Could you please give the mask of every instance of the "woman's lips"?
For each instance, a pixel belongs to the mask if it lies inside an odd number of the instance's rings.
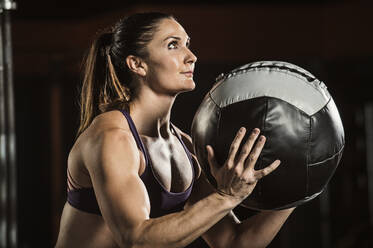
[[[181,73],[188,77],[193,77],[193,71],[189,71],[187,72],[183,72]]]

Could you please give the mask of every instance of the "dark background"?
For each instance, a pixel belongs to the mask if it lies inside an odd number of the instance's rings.
[[[343,1],[305,1],[264,0],[248,1],[143,1],[94,0],[56,1],[39,0],[18,2],[18,9],[12,13],[13,44],[15,81],[18,181],[18,214],[20,247],[50,247],[55,244],[62,207],[66,200],[66,164],[68,152],[73,143],[79,120],[77,99],[80,80],[80,62],[96,31],[114,22],[123,16],[142,11],[161,11],[174,14],[192,38],[192,49],[198,58],[195,74],[196,90],[179,96],[173,110],[172,121],[187,133],[195,112],[204,95],[211,87],[216,76],[243,64],[259,60],[281,60],[296,64],[310,71],[327,85],[339,109],[346,133],[346,148],[341,162],[326,191],[318,198],[296,209],[269,247],[373,247],[372,232],[369,224],[368,183],[366,156],[366,144],[364,107],[373,101],[369,85],[373,80],[371,72],[373,67],[373,19],[372,15],[373,5],[370,1],[347,0]],[[237,211],[243,218],[251,214],[238,207]]]

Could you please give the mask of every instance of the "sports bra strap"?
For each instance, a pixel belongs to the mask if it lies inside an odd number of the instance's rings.
[[[134,137],[137,144],[137,145],[143,153],[146,161],[146,165],[148,165],[150,162],[149,158],[144,145],[141,139],[134,123],[130,115],[125,110],[121,110],[121,111],[127,120],[128,123],[131,131],[132,132]],[[172,123],[170,121],[170,125],[176,136],[182,145],[192,166],[193,174],[194,176],[193,160],[191,156],[190,151],[188,150],[181,137]]]
[[[134,137],[137,144],[137,145],[144,155],[146,162],[147,165],[149,163],[149,159],[143,143],[141,140],[141,139],[134,123],[132,119],[128,113],[124,110],[121,111],[127,120],[128,123],[131,131]]]

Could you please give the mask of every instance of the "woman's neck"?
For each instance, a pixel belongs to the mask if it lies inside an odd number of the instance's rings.
[[[176,96],[158,95],[151,92],[146,94],[143,94],[139,96],[131,102],[130,107],[130,113],[133,120],[140,134],[151,137],[161,137],[167,139],[171,135],[170,130],[170,118],[171,110]]]

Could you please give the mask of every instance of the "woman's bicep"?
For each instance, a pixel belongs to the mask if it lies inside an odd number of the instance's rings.
[[[140,163],[140,157],[138,149],[132,137],[124,133],[113,132],[104,134],[94,146],[91,151],[91,156],[88,154],[86,161],[87,167],[89,171],[97,200],[103,217],[118,242],[123,242],[123,236],[131,236],[131,231],[133,230],[144,221],[149,218],[150,205],[148,195],[145,187],[138,174]]]

